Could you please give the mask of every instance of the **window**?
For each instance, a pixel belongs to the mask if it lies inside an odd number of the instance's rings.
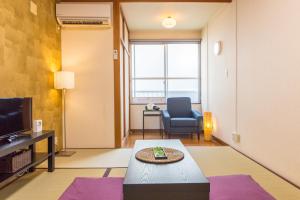
[[[159,103],[164,103],[167,97],[190,97],[193,103],[200,103],[200,51],[200,42],[136,42],[131,44],[131,57],[132,61],[131,74],[131,99],[132,103],[146,103],[150,102]]]

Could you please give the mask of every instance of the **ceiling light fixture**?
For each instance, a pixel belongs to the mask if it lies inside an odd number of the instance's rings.
[[[168,29],[170,29],[176,26],[176,20],[173,18],[169,16],[170,17],[168,17],[164,19],[163,18],[162,25],[162,26]]]

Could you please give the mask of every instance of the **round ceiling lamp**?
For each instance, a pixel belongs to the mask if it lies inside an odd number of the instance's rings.
[[[170,29],[176,26],[176,20],[173,18],[169,16],[170,17],[168,17],[164,19],[163,18],[162,25],[162,26],[168,29]]]

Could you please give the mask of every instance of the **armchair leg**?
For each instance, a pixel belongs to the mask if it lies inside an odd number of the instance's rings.
[[[198,138],[198,142],[200,139],[200,132],[198,130],[197,134]]]

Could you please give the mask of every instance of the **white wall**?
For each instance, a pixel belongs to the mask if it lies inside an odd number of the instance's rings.
[[[62,65],[64,70],[74,71],[76,79],[76,88],[67,92],[67,148],[105,148],[114,147],[114,85],[113,62],[112,52],[113,52],[113,29],[93,30],[62,30]]]
[[[199,40],[201,37],[201,31],[181,31],[175,30],[177,31],[171,30],[161,30],[157,31],[131,31],[130,34],[130,39],[133,40],[143,40],[147,39],[156,40],[187,40],[185,39],[194,40]]]
[[[125,129],[126,134],[129,134],[130,128],[130,101],[129,103],[130,99],[130,80],[129,76],[130,72],[130,55],[125,50],[125,55],[124,59],[125,65],[125,99],[125,125],[126,131]]]
[[[121,40],[120,45],[120,75],[121,97],[121,139],[123,140],[129,134],[130,126],[129,122],[130,118],[130,108],[129,104],[130,94],[130,82],[129,78],[130,64],[129,40],[129,33],[126,22],[122,15],[120,15],[120,36]]]
[[[145,109],[145,105],[139,105],[134,104],[130,105],[130,124],[131,130],[141,130],[143,125],[142,123],[143,117],[143,110]],[[145,120],[145,129],[159,129],[159,117],[146,117]],[[192,107],[196,110],[201,111],[201,104],[193,104]],[[166,109],[166,105],[157,105],[162,109],[160,110]]]
[[[237,8],[236,1],[226,7],[208,23],[208,109],[212,111],[216,119],[217,125],[215,135],[257,161],[300,186],[300,159],[299,155],[300,149],[300,81],[299,77],[300,71],[300,53],[300,28],[299,24],[300,14],[300,0],[237,0]],[[213,56],[213,43],[218,40],[223,41],[224,49],[221,56]],[[239,144],[232,143],[231,135],[235,130],[240,134],[241,140]],[[230,69],[228,79],[224,74],[226,68]]]
[[[124,53],[122,44],[120,44],[120,51],[119,55],[120,59],[120,92],[121,102],[120,106],[121,114],[121,140],[124,139],[125,127],[126,127],[124,111],[125,110],[125,106],[123,96],[124,98],[124,92],[125,92],[123,88],[124,88],[124,71],[125,71],[123,66],[124,62]]]
[[[300,133],[300,58],[299,54],[300,50],[300,11],[300,0],[258,0],[254,3],[250,0],[238,1],[238,27],[237,31],[238,37],[238,88],[237,92],[238,96],[238,130],[242,136],[242,143],[241,148],[244,152],[258,160],[278,173],[283,175],[300,186]]]
[[[204,31],[207,35],[207,38],[203,41],[207,40],[208,56],[207,60],[208,64],[207,93],[207,105],[209,110],[214,114],[215,128],[214,135],[229,143],[231,142],[231,133],[235,131],[235,94],[236,72],[236,54],[235,49],[236,45],[235,40],[236,40],[235,33],[235,4],[228,4],[213,17]],[[214,43],[221,40],[222,44],[222,52],[218,57],[214,53]]]
[[[201,84],[201,102],[203,111],[208,111],[208,31],[206,26],[202,31],[201,36],[202,36],[201,43]]]

